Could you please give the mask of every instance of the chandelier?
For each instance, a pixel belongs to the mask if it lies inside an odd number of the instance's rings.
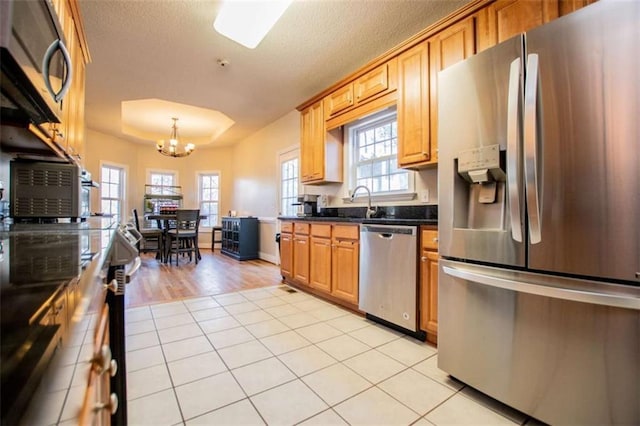
[[[178,152],[179,143],[177,131],[177,122],[178,118],[173,117],[172,119],[173,121],[172,130],[168,145],[167,147],[164,140],[158,141],[156,147],[159,153],[167,156],[176,157],[184,157],[190,155],[193,151],[195,147],[194,144],[190,143],[186,144],[183,152]]]

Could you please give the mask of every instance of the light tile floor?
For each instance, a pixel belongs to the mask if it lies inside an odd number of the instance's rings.
[[[320,425],[411,425],[452,424],[485,425],[534,423],[532,419],[452,379],[437,368],[437,352],[435,347],[403,335],[300,291],[292,292],[286,285],[128,309],[126,315],[128,402],[129,425],[217,424]]]

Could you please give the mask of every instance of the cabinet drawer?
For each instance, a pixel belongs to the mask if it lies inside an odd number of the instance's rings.
[[[316,237],[329,238],[331,237],[331,225],[329,224],[311,224],[311,235]]]
[[[296,222],[295,224],[294,222],[294,233],[297,234],[304,235],[308,235],[309,233],[309,224],[307,223],[300,223]]]
[[[438,231],[436,230],[423,229],[421,233],[421,242],[422,248],[427,249],[434,250],[438,250]]]
[[[293,231],[293,223],[291,222],[282,222],[281,225],[281,232],[284,233],[292,233]]]
[[[333,238],[337,240],[343,239],[347,239],[358,240],[359,238],[359,226],[355,225],[333,225]]]

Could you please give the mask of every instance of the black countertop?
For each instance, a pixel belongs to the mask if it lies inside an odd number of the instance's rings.
[[[317,215],[301,217],[295,216],[283,216],[277,218],[281,220],[334,222],[342,222],[360,224],[399,225],[415,226],[426,225],[437,225],[438,219],[438,205],[403,205],[401,206],[377,206],[375,216],[368,219],[365,217],[366,207],[332,207],[320,209],[317,213]]]
[[[0,352],[2,424],[8,424],[19,417],[39,381],[64,334],[68,334],[74,324],[69,319],[87,310],[93,298],[100,292],[102,287],[97,278],[106,256],[116,225],[111,219],[92,218],[81,223],[39,224],[1,224],[0,229]],[[73,303],[65,302],[73,312],[66,312],[65,322],[52,317],[52,307],[64,299],[67,286],[72,283],[78,287]]]
[[[277,218],[281,220],[292,221],[326,222],[341,222],[357,224],[397,225],[413,226],[428,225],[437,225],[437,219],[418,219],[404,218],[400,219],[396,218],[372,218],[340,217],[318,216],[303,217],[293,216],[281,216]]]

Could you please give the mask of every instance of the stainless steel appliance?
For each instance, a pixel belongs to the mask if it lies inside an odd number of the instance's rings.
[[[359,293],[359,309],[367,313],[368,317],[381,320],[413,332],[417,332],[417,226],[379,225],[361,224],[360,228]]]
[[[1,88],[2,94],[2,121],[24,119],[36,124],[51,122],[58,123],[62,114],[62,101],[70,86],[72,77],[72,66],[69,53],[65,45],[63,33],[52,3],[46,0],[30,1],[7,0],[0,2],[0,61],[2,72]]]
[[[440,240],[438,366],[460,380],[501,401],[543,421],[554,424],[640,424],[640,194],[640,126],[640,63],[635,52],[640,51],[640,2],[603,0],[499,45],[439,73],[439,228]]]
[[[10,215],[16,220],[34,221],[39,220],[53,220],[63,218],[69,218],[73,221],[83,220],[90,215],[90,189],[96,185],[90,180],[90,175],[84,174],[78,166],[73,164],[54,162],[28,161],[15,160],[10,163],[11,190],[10,199]]]
[[[309,217],[316,216],[317,214],[318,195],[306,194],[297,197],[298,202],[291,205],[299,206],[297,214],[298,217]]]

